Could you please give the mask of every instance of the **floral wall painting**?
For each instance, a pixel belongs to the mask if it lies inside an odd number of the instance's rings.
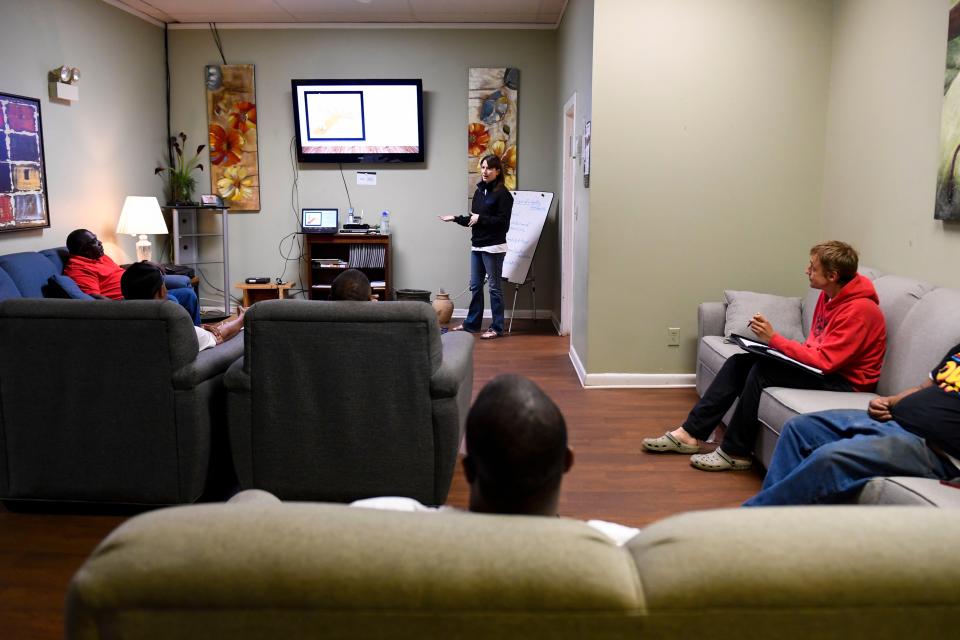
[[[37,99],[0,92],[0,232],[45,228],[50,226],[41,121],[40,103]]]
[[[207,65],[205,73],[211,178],[213,191],[220,196],[231,211],[260,211],[260,183],[259,179],[256,98],[253,65]]]
[[[480,179],[479,164],[483,157],[489,154],[496,154],[502,162],[506,187],[511,190],[517,190],[517,111],[519,68],[469,68],[468,76],[467,166],[468,170],[467,197],[471,199]]]
[[[957,79],[960,71],[960,0],[952,0],[950,9],[943,103],[941,117],[940,151],[934,219],[960,221],[960,161],[960,83]]]

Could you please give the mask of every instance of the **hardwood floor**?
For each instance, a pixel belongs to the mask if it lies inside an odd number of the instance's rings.
[[[691,469],[686,456],[641,453],[640,438],[660,433],[681,421],[696,399],[693,389],[631,390],[583,390],[568,357],[569,339],[557,336],[549,322],[516,321],[512,336],[490,341],[476,339],[474,393],[498,373],[517,373],[532,378],[553,398],[564,412],[576,457],[574,466],[564,480],[561,515],[581,519],[597,518],[639,527],[672,514],[697,509],[736,506],[759,489],[761,476],[756,471],[710,474]],[[62,638],[62,612],[66,586],[70,578],[100,540],[129,516],[119,515],[12,513],[0,507],[0,637],[13,639]],[[448,501],[452,506],[467,507],[467,486],[458,467]]]

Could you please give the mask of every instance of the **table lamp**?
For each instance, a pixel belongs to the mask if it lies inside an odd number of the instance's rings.
[[[124,203],[116,230],[117,234],[128,234],[139,237],[136,245],[137,261],[151,260],[151,244],[147,239],[147,234],[167,234],[168,232],[158,201],[156,197],[128,196]]]

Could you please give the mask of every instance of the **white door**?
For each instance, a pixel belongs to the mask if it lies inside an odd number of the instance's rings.
[[[576,137],[576,93],[574,93],[563,107],[563,137],[561,211],[561,257],[562,261],[561,276],[560,335],[569,335],[572,329],[574,256],[573,251],[574,243],[575,205],[574,198],[575,191],[576,165],[578,152]]]

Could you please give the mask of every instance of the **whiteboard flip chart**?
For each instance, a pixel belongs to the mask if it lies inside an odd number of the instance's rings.
[[[540,235],[554,197],[554,193],[535,191],[511,191],[514,199],[509,230],[506,237],[508,248],[503,264],[502,277],[515,284],[523,284],[526,279]]]

